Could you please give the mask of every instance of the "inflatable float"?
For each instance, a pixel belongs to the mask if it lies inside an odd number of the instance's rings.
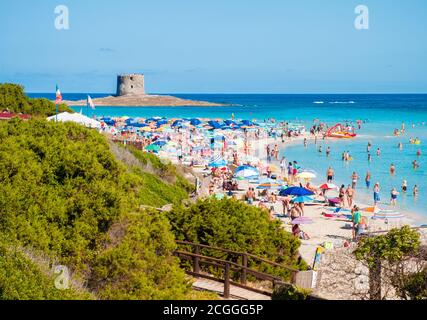
[[[345,139],[352,138],[356,137],[356,134],[348,131],[343,125],[339,123],[328,129],[325,135],[327,136],[325,137],[338,138]]]

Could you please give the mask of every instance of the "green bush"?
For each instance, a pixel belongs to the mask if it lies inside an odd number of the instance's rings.
[[[298,259],[298,249],[300,245],[300,241],[290,233],[283,230],[280,221],[270,222],[268,212],[236,200],[227,198],[220,200],[211,198],[200,200],[188,207],[180,206],[175,206],[168,216],[177,239],[197,243],[223,248],[235,251],[250,253],[268,259],[272,261],[298,269],[306,269],[305,263]],[[275,273],[289,280],[291,274],[283,268],[275,268],[263,263],[259,266],[262,271]],[[223,259],[238,259],[234,254],[220,254],[216,251],[205,249],[205,253]],[[251,268],[257,263],[250,258],[248,264]]]
[[[309,296],[311,292],[312,291],[300,288],[299,288],[294,285],[290,284],[283,284],[285,285],[278,286],[273,292],[272,296],[272,300],[305,300],[309,299]]]
[[[94,131],[73,123],[58,123],[41,120],[22,121],[18,119],[0,123],[0,233],[10,242],[17,243],[21,246],[43,252],[48,257],[69,267],[76,276],[91,284],[90,288],[99,297],[107,299],[184,298],[187,294],[194,296],[172,252],[174,248],[174,238],[167,219],[156,212],[138,211],[143,195],[150,194],[159,204],[169,202],[177,191],[153,175],[131,172],[114,158],[105,137]],[[9,282],[10,288],[17,290],[16,294],[7,293],[7,297],[17,298],[26,296],[26,290],[21,291],[15,282]],[[34,289],[36,293],[31,297],[49,299],[53,297],[48,291]],[[16,273],[23,273],[18,264],[9,264],[11,257],[5,254],[10,269],[17,265]],[[118,238],[114,232],[117,228],[125,233]],[[132,221],[125,229],[125,221]]]
[[[22,86],[15,84],[6,83],[4,84],[0,84],[0,111],[7,110],[11,112],[16,113],[30,114],[36,116],[50,116],[56,114],[56,108],[55,104],[47,99],[41,98],[35,98],[33,99],[26,96],[24,92],[24,88]],[[59,112],[73,112],[66,104],[61,104],[58,106]]]

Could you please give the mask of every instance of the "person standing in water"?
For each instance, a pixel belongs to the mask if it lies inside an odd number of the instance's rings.
[[[353,172],[352,177],[351,175],[352,183],[352,187],[353,189],[356,188],[357,182],[359,177],[358,176],[356,172]]]
[[[370,187],[371,175],[370,171],[367,171],[365,179],[365,181],[367,189],[371,188]]]
[[[416,154],[417,154],[418,157],[421,156],[421,151],[422,150],[418,149]]]
[[[418,193],[418,187],[416,184],[413,189],[413,193],[414,197],[417,197]]]
[[[379,182],[377,182],[374,186],[374,205],[376,206],[380,201],[380,189]]]
[[[368,162],[371,162],[372,158],[371,159],[371,155],[372,154],[368,153]]]
[[[390,174],[393,175],[395,174],[395,167],[393,163],[392,163],[390,167]]]
[[[367,148],[367,152],[369,153],[372,145],[371,146],[371,142],[368,142]]]
[[[378,157],[379,155],[380,157],[381,153],[380,147],[379,149],[378,147],[376,153]]]
[[[326,150],[326,155],[328,158],[330,154],[330,150],[331,152],[329,145]]]
[[[327,183],[332,183],[334,175],[334,169],[333,171],[332,167],[329,167],[327,171]]]
[[[307,145],[307,138],[304,138],[304,146],[306,149]]]
[[[402,192],[406,193],[407,191],[407,182],[408,181],[404,180],[403,180],[402,185],[401,189],[402,187]]]
[[[396,189],[397,188],[393,188],[391,191],[391,196],[390,203],[393,207],[394,206],[397,204],[397,197],[399,193]]]
[[[417,170],[416,169],[419,167],[419,163],[418,165],[417,160],[414,160],[412,163],[413,169]]]

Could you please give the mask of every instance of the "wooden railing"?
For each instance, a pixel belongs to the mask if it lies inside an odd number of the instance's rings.
[[[192,276],[204,278],[224,283],[224,290],[223,294],[225,298],[230,298],[230,286],[231,284],[251,291],[271,296],[272,291],[263,290],[249,286],[247,282],[247,276],[250,275],[259,280],[271,281],[273,290],[278,285],[290,282],[284,280],[280,277],[262,272],[248,267],[248,259],[251,258],[252,260],[283,269],[291,273],[291,279],[290,283],[295,283],[296,275],[299,270],[247,253],[241,252],[200,244],[183,241],[175,241],[179,245],[191,246],[192,252],[177,249],[174,254],[182,260],[192,261],[192,271],[186,270],[186,273]],[[235,257],[240,257],[241,264],[231,261],[217,258],[200,254],[201,249],[207,249],[228,254],[232,254]],[[201,272],[201,264],[217,267],[224,270],[224,274],[223,278],[210,275]],[[235,282],[231,280],[231,271],[240,273],[239,282]]]

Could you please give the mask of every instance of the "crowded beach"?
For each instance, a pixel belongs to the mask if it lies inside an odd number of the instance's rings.
[[[160,159],[191,168],[197,177],[196,197],[232,197],[263,209],[271,220],[278,219],[283,223],[283,227],[301,239],[300,254],[310,265],[314,259],[317,247],[321,246],[330,248],[348,246],[359,237],[369,232],[385,231],[392,227],[410,223],[406,216],[390,207],[381,206],[377,202],[379,185],[374,186],[374,203],[361,203],[356,194],[355,185],[359,177],[354,173],[351,184],[346,188],[334,181],[334,168],[326,168],[323,174],[301,167],[295,159],[287,159],[283,151],[286,146],[294,143],[317,144],[319,139],[337,139],[336,135],[342,134],[349,138],[355,138],[354,127],[361,128],[361,122],[340,125],[338,133],[317,119],[308,131],[302,124],[268,119],[262,121],[236,120],[233,114],[230,120],[214,119],[168,119],[160,117],[135,119],[127,117],[115,118],[99,118],[101,125],[100,130],[113,141],[133,146],[141,150],[156,154]],[[324,183],[316,185],[311,180],[318,180],[324,175]],[[351,156],[342,154],[345,159]]]

